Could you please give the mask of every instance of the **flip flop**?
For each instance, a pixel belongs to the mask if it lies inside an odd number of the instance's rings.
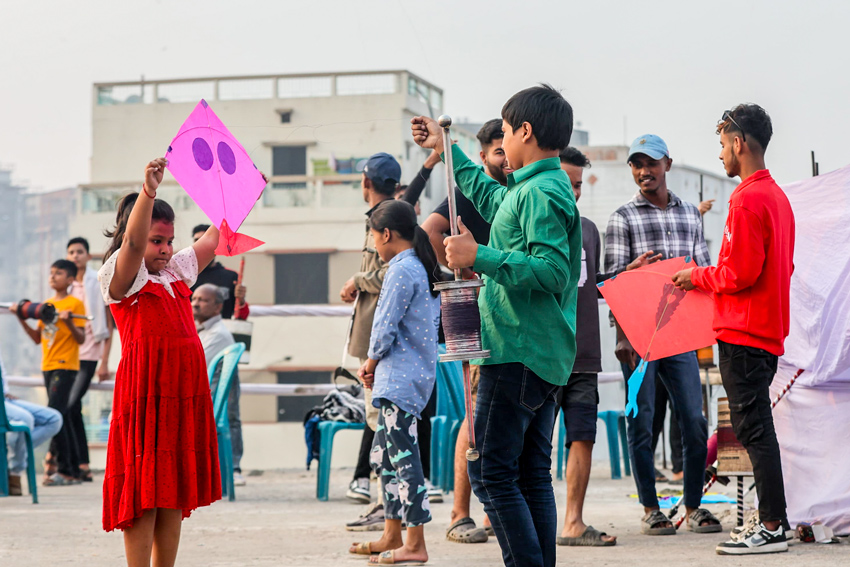
[[[377,555],[378,552],[371,552],[371,542],[356,542],[352,544],[354,547],[354,551],[349,550],[349,554],[360,556],[368,556]]]
[[[608,535],[604,532],[601,532],[588,525],[581,537],[556,537],[556,544],[560,546],[612,546],[616,545],[616,540],[612,541],[606,541],[601,538]]]
[[[488,536],[493,537],[495,537],[495,531],[491,524],[483,527]]]
[[[47,478],[42,482],[43,486],[67,486],[71,485],[80,484],[80,481],[77,481],[63,477],[60,473],[55,473]]]
[[[446,533],[446,539],[456,543],[484,543],[488,541],[488,535],[485,529],[476,527],[474,520],[470,517],[466,517],[454,522],[448,529]]]
[[[370,557],[369,561],[370,565],[374,564],[383,565],[395,565],[418,566],[422,566],[426,565],[426,562],[418,560],[414,560],[394,561],[394,550],[390,551],[386,551],[381,553],[376,556]]]

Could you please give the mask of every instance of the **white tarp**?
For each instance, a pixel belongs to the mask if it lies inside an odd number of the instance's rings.
[[[805,370],[773,411],[781,453],[789,520],[793,526],[800,522],[821,521],[840,534],[850,534],[850,451],[845,450],[850,446],[850,165],[840,170],[783,186],[794,212],[796,224],[795,267],[790,289],[791,317],[790,333],[785,343],[786,351],[771,389],[772,400],[799,369]]]
[[[780,446],[788,516],[792,528],[801,522],[820,521],[829,526],[838,534],[850,534],[850,453],[847,449],[850,445],[850,383],[836,382],[828,386],[810,387],[799,384],[805,372],[772,411]],[[771,399],[775,397],[796,372],[796,367],[781,364],[771,389]]]
[[[796,223],[795,270],[791,282],[791,332],[785,342],[786,352],[782,359],[793,367],[806,369],[796,383],[812,386],[829,382],[850,382],[850,165],[836,171],[783,186],[793,209]]]

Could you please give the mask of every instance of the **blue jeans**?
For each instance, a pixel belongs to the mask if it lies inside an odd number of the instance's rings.
[[[645,508],[659,508],[655,485],[654,458],[652,447],[653,418],[655,413],[656,373],[667,390],[681,430],[683,448],[684,496],[684,505],[689,508],[698,508],[701,501],[707,454],[707,423],[702,411],[702,389],[700,383],[698,360],[694,351],[648,363],[645,377],[637,397],[638,412],[636,417],[627,416],[629,451],[633,465],[634,477],[640,502]],[[626,381],[626,392],[628,397],[628,379],[632,372],[626,364],[621,364]]]
[[[480,459],[467,463],[472,489],[481,502],[491,522],[501,548],[504,564],[509,567],[553,567],[555,563],[557,516],[551,474],[552,435],[557,411],[556,395],[558,387],[543,380],[520,363],[481,365],[474,425],[475,437]]]
[[[41,406],[17,399],[13,400],[5,399],[5,409],[9,421],[14,424],[23,424],[29,427],[31,433],[33,449],[50,439],[59,432],[63,423],[62,415],[52,408]],[[25,436],[21,433],[8,434],[9,445],[13,454],[9,466],[11,474],[19,475],[27,467],[27,450]]]

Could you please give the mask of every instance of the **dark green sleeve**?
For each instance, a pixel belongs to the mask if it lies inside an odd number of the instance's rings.
[[[580,250],[570,250],[569,228],[571,223],[569,216],[575,216],[572,222],[579,222],[575,210],[567,210],[568,203],[559,203],[538,187],[530,186],[523,188],[517,199],[517,215],[528,252],[515,251],[507,252],[479,244],[474,269],[506,287],[531,289],[551,293],[562,293],[568,285],[571,270],[570,259],[572,254],[581,254]]]
[[[507,192],[506,188],[484,173],[483,168],[474,164],[463,152],[458,146],[452,144],[452,157],[455,180],[460,190],[473,204],[475,208],[485,221],[492,224],[494,218]]]

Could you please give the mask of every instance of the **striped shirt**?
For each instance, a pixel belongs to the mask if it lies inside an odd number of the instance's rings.
[[[667,209],[662,209],[651,203],[639,192],[627,203],[616,210],[610,217],[605,236],[605,272],[614,275],[624,271],[627,265],[642,254],[650,250],[662,255],[662,260],[690,255],[699,266],[710,266],[711,261],[703,230],[702,219],[698,209],[695,205],[683,201],[672,192],[668,191],[669,199]]]

